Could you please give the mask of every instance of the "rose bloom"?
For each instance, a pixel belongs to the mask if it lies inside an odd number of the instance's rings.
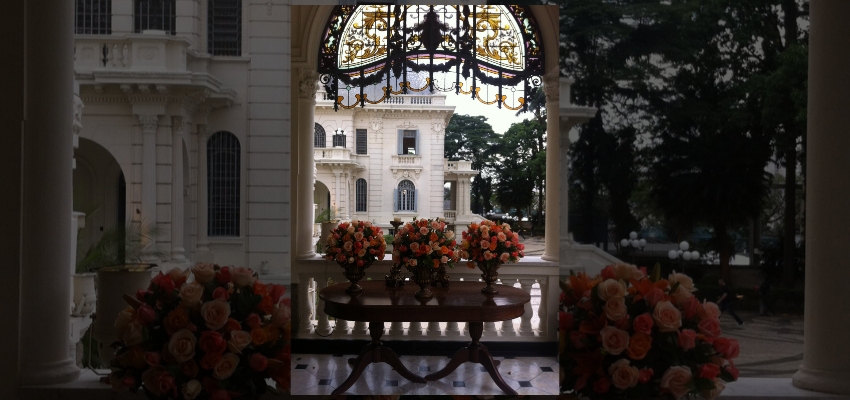
[[[611,376],[611,381],[614,386],[622,390],[636,386],[638,382],[639,374],[639,370],[635,367],[629,365],[629,361],[626,359],[619,359],[609,367],[608,371]]]
[[[718,318],[708,318],[700,320],[698,325],[699,331],[703,334],[710,337],[716,337],[721,334],[721,330],[720,323]]]
[[[670,293],[670,296],[677,305],[681,306],[685,304],[693,295],[692,293],[683,286],[679,285],[674,292]]]
[[[422,227],[419,229],[419,233],[422,235],[427,235],[429,231],[427,227]]]
[[[695,339],[697,334],[694,330],[690,329],[684,329],[678,333],[678,339],[677,341],[679,346],[685,351],[687,351],[695,347]]]
[[[352,251],[353,247],[353,243],[349,241],[347,242],[345,242],[343,246],[343,249],[348,252]]]
[[[200,284],[196,282],[191,283],[181,286],[180,291],[181,305],[191,308],[199,304],[202,298],[204,291],[204,287]]]
[[[679,283],[680,287],[683,287],[690,292],[696,291],[692,278],[691,278],[686,275],[679,273],[674,272],[669,275],[668,280],[671,285],[677,282]]]
[[[507,253],[501,253],[500,257],[500,261],[505,262],[507,262],[509,258],[510,255]]]
[[[182,386],[181,390],[183,397],[187,400],[192,400],[198,396],[202,392],[202,387],[201,383],[197,380],[192,380],[187,382]]]
[[[354,235],[355,240],[357,241],[361,241],[363,239],[364,235],[362,232],[356,232]]]
[[[241,350],[251,343],[252,339],[251,334],[248,332],[239,330],[231,332],[231,337],[228,343],[228,350],[234,353],[241,354]]]
[[[684,317],[687,319],[692,319],[696,315],[698,311],[701,306],[698,299],[694,296],[691,296],[681,305],[684,313]]]
[[[712,380],[720,374],[720,367],[714,364],[710,363],[706,363],[699,367],[697,372],[697,376],[703,378],[712,379]]]
[[[131,307],[127,307],[127,308],[121,311],[118,315],[115,322],[115,332],[117,337],[122,337],[126,331],[135,314],[135,310]]]
[[[722,354],[724,358],[729,359],[733,359],[738,357],[740,350],[738,339],[718,338],[712,343],[714,348],[718,353]]]
[[[659,301],[653,312],[653,319],[661,332],[673,332],[678,330],[682,326],[681,313],[670,301]]]
[[[617,321],[623,318],[627,315],[628,311],[626,307],[624,298],[611,298],[606,301],[604,308],[604,312],[609,319],[613,321]]]
[[[157,352],[152,352],[148,351],[150,352],[145,352],[144,359],[146,363],[150,366],[156,366],[160,364],[160,360],[161,358],[159,353]]]
[[[647,302],[651,307],[655,307],[664,297],[664,294],[662,290],[656,287],[652,287],[645,297]]]
[[[698,314],[702,318],[709,318],[707,319],[718,318],[718,320],[721,314],[719,308],[716,303],[710,302],[704,302],[702,305],[702,311],[698,310]]]
[[[261,328],[255,328],[250,331],[252,342],[255,346],[261,345],[267,342],[269,338],[268,332]]]
[[[177,267],[173,267],[166,275],[174,282],[175,288],[179,289],[188,279],[190,273],[190,269],[182,270]]]
[[[214,264],[210,263],[199,263],[201,262],[195,264],[191,269],[197,283],[204,284],[211,282],[215,277]]]
[[[638,280],[644,277],[644,275],[635,265],[627,264],[616,264],[614,267],[618,278],[625,281],[628,281],[632,279]]]
[[[603,280],[613,279],[617,279],[617,274],[615,270],[613,265],[609,265],[602,269],[601,273],[600,273]]]
[[[624,351],[629,346],[629,337],[628,332],[625,331],[612,326],[607,326],[601,329],[600,333],[602,337],[602,342],[603,346],[607,352],[614,355],[618,355]]]
[[[144,328],[142,324],[138,321],[133,321],[129,323],[128,327],[121,338],[125,346],[134,346],[140,344],[144,341]]]
[[[204,369],[209,370],[213,369],[220,359],[221,359],[222,355],[221,353],[206,353],[200,362],[200,366]]]
[[[593,390],[598,393],[605,393],[609,390],[610,386],[610,382],[608,378],[604,376],[603,376],[595,382],[594,381]]]
[[[216,287],[213,291],[213,299],[220,299],[226,302],[229,298],[229,295],[228,290],[222,287]]]
[[[190,360],[179,365],[182,374],[187,377],[191,379],[196,377],[199,371],[198,363],[194,360]]]
[[[633,326],[634,332],[641,332],[649,335],[651,333],[653,325],[653,320],[651,315],[647,313],[644,313],[634,318]]]
[[[218,332],[212,331],[206,331],[202,332],[198,343],[201,350],[207,353],[222,353],[227,348],[227,344],[223,337]]]
[[[652,376],[654,371],[650,368],[644,368],[639,370],[639,380],[638,378],[639,383],[648,383]]]
[[[692,380],[692,375],[689,368],[684,366],[672,366],[663,375],[661,379],[661,388],[667,389],[677,399],[686,395],[690,390],[687,385]]]
[[[162,322],[168,334],[171,335],[178,331],[182,329],[186,329],[190,328],[190,322],[189,317],[187,313],[184,308],[178,307],[171,311]]]
[[[652,338],[650,335],[641,332],[637,332],[630,338],[627,350],[627,355],[634,360],[639,360],[643,359],[651,348]]]
[[[291,308],[282,302],[279,302],[274,308],[272,315],[272,319],[271,323],[278,327],[283,328],[290,322],[291,318]]]
[[[181,363],[189,360],[193,358],[195,354],[196,339],[194,334],[187,329],[182,329],[171,336],[171,337],[168,343],[168,349],[170,353],[178,363]]]
[[[221,329],[226,323],[231,311],[230,306],[227,302],[216,298],[215,300],[209,301],[203,304],[201,308],[201,314],[205,321],[208,328],[214,330]]]
[[[262,372],[266,369],[268,365],[268,361],[266,357],[259,353],[254,353],[249,360],[249,364],[250,368],[256,371]]]
[[[254,272],[251,268],[239,267],[231,272],[231,278],[233,283],[238,287],[244,287],[253,285],[256,280],[254,276]]]
[[[232,353],[228,353],[221,357],[221,358],[215,366],[212,373],[214,378],[221,380],[226,379],[232,375],[239,363],[239,357]]]
[[[621,298],[625,297],[626,292],[626,288],[624,283],[618,280],[606,280],[602,282],[597,285],[598,290],[598,294],[601,300],[606,301],[611,298]]]
[[[447,231],[445,234],[445,238],[449,240],[451,240],[455,237],[455,233],[452,231]]]
[[[725,388],[725,385],[723,381],[719,379],[714,379],[714,383],[715,387],[713,390],[708,391],[704,391],[700,394],[707,400],[712,400],[718,397],[722,392]]]
[[[146,304],[142,304],[137,310],[136,313],[136,317],[137,321],[138,321],[144,325],[148,324],[154,320],[156,316],[156,312],[151,307]]]
[[[142,374],[142,380],[146,389],[157,396],[162,396],[167,395],[171,392],[175,392],[176,387],[175,386],[174,377],[169,374],[166,370],[161,367],[155,367],[147,370]],[[176,396],[176,392],[172,394]]]

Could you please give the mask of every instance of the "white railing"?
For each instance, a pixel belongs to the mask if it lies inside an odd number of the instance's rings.
[[[393,95],[389,98],[384,100],[382,104],[395,105],[445,105],[445,96],[441,95]],[[329,95],[325,92],[319,91],[316,96],[316,101],[332,101],[334,100],[333,96]]]
[[[484,336],[488,341],[557,342],[557,313],[559,268],[557,263],[544,261],[537,257],[527,257],[519,263],[502,265],[499,270],[500,284],[522,288],[532,296],[531,302],[526,304],[524,316],[511,321],[485,323]],[[355,322],[331,319],[325,314],[323,301],[315,294],[331,282],[340,283],[348,281],[342,276],[342,270],[336,263],[318,258],[308,260],[297,260],[293,267],[293,282],[298,284],[298,309],[293,311],[299,315],[299,327],[293,327],[294,334],[300,338],[323,340],[337,340],[342,339],[361,340],[369,338],[366,322]],[[412,322],[408,323],[385,323],[385,340],[418,340],[425,336],[437,340],[466,341],[468,337],[466,323],[446,322],[435,322],[427,323]],[[467,268],[464,262],[448,271],[451,281],[480,281],[480,270]],[[367,271],[364,280],[369,279],[383,281],[391,266],[391,260],[374,263]],[[409,272],[403,270],[403,275],[410,276]]]
[[[187,54],[190,42],[184,38],[167,34],[153,34],[104,35],[75,35],[75,72],[103,70],[130,71],[159,71],[182,72],[187,71]]]
[[[444,171],[472,171],[471,161],[459,160],[461,161],[450,161],[444,159]]]
[[[347,148],[337,147],[332,147],[330,148],[314,148],[314,160],[319,162],[325,160],[351,160],[351,149]]]
[[[422,163],[422,157],[418,155],[392,155],[392,166],[417,166],[421,167]]]
[[[457,211],[455,210],[444,210],[444,218],[448,221],[453,221],[455,220],[457,215]]]

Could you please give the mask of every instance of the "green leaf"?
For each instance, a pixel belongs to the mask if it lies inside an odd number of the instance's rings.
[[[660,280],[660,276],[661,272],[660,273],[661,268],[660,263],[656,263],[654,267],[653,268],[650,278],[651,282],[656,282]]]

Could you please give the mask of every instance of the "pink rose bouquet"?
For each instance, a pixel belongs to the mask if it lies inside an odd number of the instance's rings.
[[[381,229],[367,221],[359,221],[355,220],[350,222],[343,222],[328,235],[324,258],[331,261],[335,261],[341,264],[354,264],[360,267],[368,266],[376,260],[384,260],[386,245]]]
[[[469,225],[468,230],[463,232],[461,247],[461,257],[469,261],[466,267],[473,269],[476,263],[483,270],[506,263],[514,263],[524,256],[524,245],[519,242],[519,235],[511,230],[509,224],[497,225],[494,221],[482,220],[479,224],[473,223]]]
[[[135,297],[124,296],[130,306],[120,313],[116,322],[117,352],[111,366],[110,381],[115,389],[143,390],[149,397],[168,399],[206,399],[257,398],[267,392],[276,393],[290,389],[290,299],[284,299],[285,286],[259,283],[255,273],[247,268],[222,267],[211,264],[199,263],[183,272],[176,268],[166,274],[160,273],[153,278],[148,289],[138,291]],[[269,386],[266,379],[272,379],[276,385]]]
[[[596,277],[590,278],[583,273],[571,274],[568,281],[561,283],[562,292],[559,316],[561,391],[592,398],[642,399],[663,396],[679,399],[689,395],[698,395],[710,400],[718,396],[728,382],[737,380],[738,372],[732,360],[738,356],[739,346],[737,340],[720,337],[719,310],[714,303],[698,301],[692,294],[696,290],[690,277],[674,272],[666,279],[660,279],[660,268],[656,266],[651,277],[646,275],[644,270],[631,265],[609,265]]]
[[[438,268],[442,262],[453,268],[455,263],[459,261],[459,254],[454,232],[446,230],[446,223],[438,220],[419,219],[399,227],[393,241],[394,250],[392,254],[394,265],[406,265],[411,271],[420,266]]]

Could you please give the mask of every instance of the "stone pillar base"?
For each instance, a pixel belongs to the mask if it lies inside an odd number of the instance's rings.
[[[846,395],[850,395],[850,371],[841,372],[810,369],[805,366],[801,366],[799,370],[792,376],[792,384],[796,387],[801,389],[827,393]]]
[[[21,386],[44,385],[70,382],[76,380],[79,376],[81,371],[77,366],[75,361],[69,357],[61,361],[45,363],[22,363],[21,367],[20,378]]]

